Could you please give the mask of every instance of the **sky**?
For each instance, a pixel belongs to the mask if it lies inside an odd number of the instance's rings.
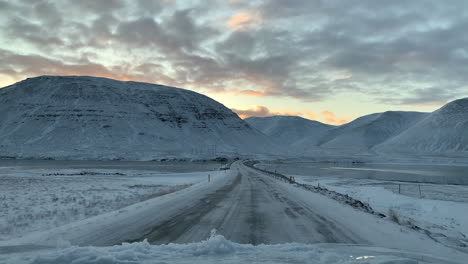
[[[190,89],[207,95],[229,107],[242,118],[250,116],[295,115],[331,124],[342,124],[363,115],[390,110],[431,111],[454,99],[468,96],[468,1],[462,0],[394,0],[390,1],[360,0],[279,0],[274,1],[212,0],[175,1],[171,0],[57,0],[53,1],[31,0],[0,0],[0,88],[26,78],[41,75],[91,75],[123,80],[142,81]]]

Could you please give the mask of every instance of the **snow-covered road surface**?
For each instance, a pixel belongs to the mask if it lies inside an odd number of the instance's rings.
[[[143,235],[139,240],[147,238],[149,242],[154,244],[198,242],[206,238],[212,229],[216,229],[221,234],[231,241],[246,244],[274,244],[291,242],[310,243],[361,243],[365,240],[321,214],[311,204],[291,198],[283,187],[275,180],[247,167],[240,163],[235,163],[232,168],[234,174],[231,181],[220,189],[210,193],[187,208],[174,217],[160,224],[154,226],[150,232]]]

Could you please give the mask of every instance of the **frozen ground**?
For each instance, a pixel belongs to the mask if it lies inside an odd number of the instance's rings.
[[[118,169],[110,162],[102,162],[98,163],[88,162],[27,161],[3,161],[0,170],[0,241],[21,236],[34,231],[45,230],[108,212],[120,209],[129,205],[143,201],[188,187],[195,183],[207,180],[207,176],[211,171],[199,172],[169,173],[169,171],[183,171],[209,169],[221,166],[220,164],[206,163],[178,163],[145,163],[129,164],[121,163]]]
[[[409,226],[417,226],[431,232],[434,238],[447,244],[463,248],[468,247],[468,185],[462,185],[444,184],[448,181],[457,182],[465,182],[468,177],[468,169],[463,166],[453,166],[391,165],[373,165],[345,166],[337,164],[307,164],[291,167],[291,164],[271,164],[260,164],[260,166],[272,171],[276,170],[295,177],[297,181],[317,186],[321,186],[340,193],[347,194],[354,198],[367,203],[375,210],[388,216],[393,220]]]

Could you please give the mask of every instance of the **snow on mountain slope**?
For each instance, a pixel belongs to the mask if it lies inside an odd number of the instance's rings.
[[[347,124],[340,126],[329,131],[326,136],[322,138],[319,144],[322,149],[355,152],[366,151],[373,146],[378,144],[400,133],[416,123],[420,120],[428,115],[427,113],[415,112],[387,111],[387,112],[371,114],[359,118]]]
[[[450,153],[460,155],[464,155],[468,154],[468,98],[462,98],[449,103],[434,112],[407,130],[395,137],[375,147],[375,150],[382,152],[407,153],[433,154]]]
[[[221,104],[205,96],[192,91],[147,83],[125,82],[102,78],[81,76],[42,76],[25,80],[0,90],[0,155],[28,158],[95,159],[151,159],[165,157],[211,157],[224,154],[228,155],[266,153],[276,151],[275,145],[264,135],[252,128],[235,114]]]
[[[297,116],[273,116],[269,117],[250,117],[244,120],[253,127],[257,129],[281,143],[289,145],[302,140],[307,137],[311,137],[315,140],[324,135],[326,131],[334,127],[334,126],[307,119]]]
[[[251,117],[244,120],[255,128],[272,138],[276,142],[281,145],[287,147],[287,148],[291,154],[302,155],[310,149],[316,148],[317,142],[331,129],[335,126],[325,124],[315,121],[296,116],[272,116],[270,117]]]

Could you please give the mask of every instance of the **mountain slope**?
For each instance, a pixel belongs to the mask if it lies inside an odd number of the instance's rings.
[[[449,103],[434,112],[410,128],[399,135],[375,147],[376,151],[388,152],[432,154],[443,153],[449,153],[468,154],[468,98],[463,98]]]
[[[286,148],[290,154],[301,155],[311,149],[315,149],[319,139],[323,137],[330,129],[334,128],[334,126],[325,124],[315,121],[296,116],[273,116],[269,117],[250,117],[244,120],[252,126],[273,139],[278,144]]]
[[[358,153],[362,151],[366,151],[372,147],[400,133],[416,123],[423,118],[427,116],[427,113],[394,111],[387,111],[387,112],[371,114],[359,118],[349,123],[330,130],[328,134],[322,138],[319,144],[322,149],[354,152]]]
[[[4,156],[27,157],[45,157],[71,159],[149,159],[165,157],[210,157],[223,154],[235,155],[239,153],[267,153],[277,150],[263,134],[252,128],[235,114],[221,104],[203,95],[187,90],[145,83],[125,82],[102,78],[79,76],[42,76],[25,80],[0,90],[0,153]]]

